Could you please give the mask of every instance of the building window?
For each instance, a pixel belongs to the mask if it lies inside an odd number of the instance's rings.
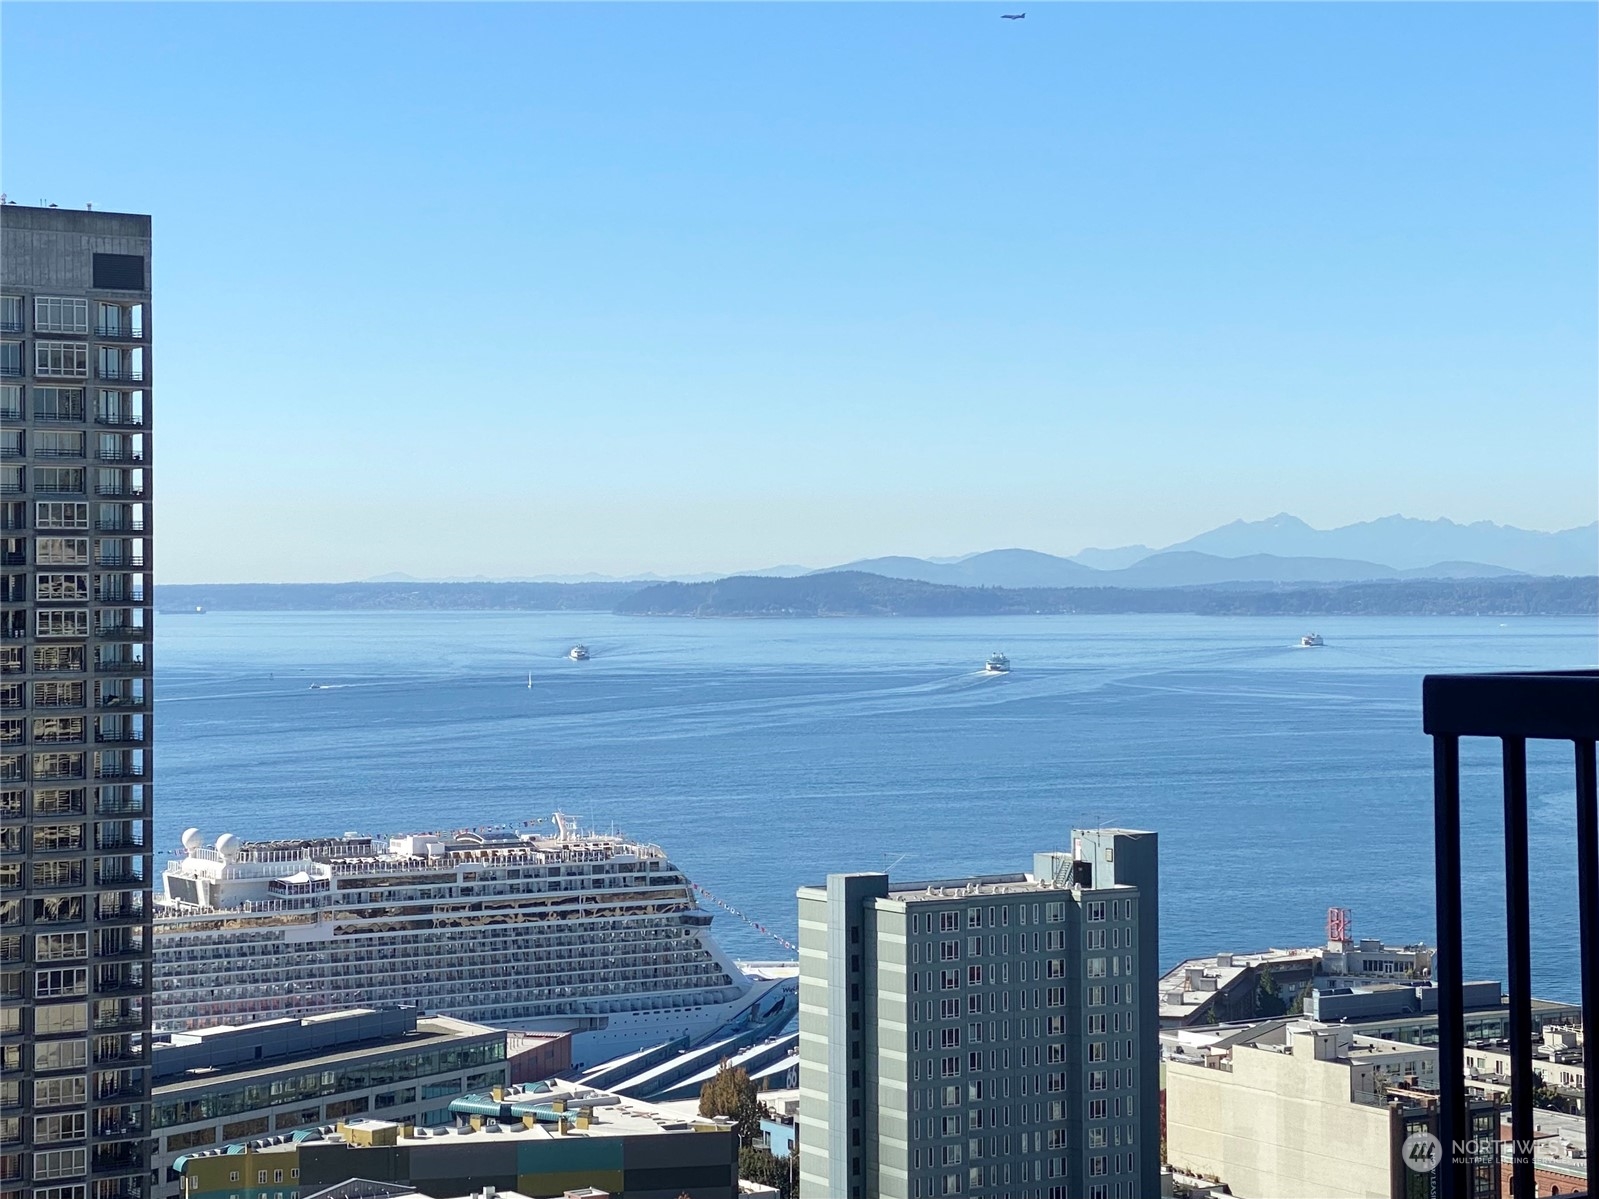
[[[44,501],[36,503],[36,528],[47,529],[87,530],[89,526],[89,505],[85,502]]]
[[[84,299],[39,296],[35,300],[35,330],[40,332],[63,333],[88,333],[88,301]]]
[[[1106,978],[1106,957],[1100,956],[1088,958],[1086,962],[1086,978]]]
[[[0,342],[0,377],[15,378],[22,376],[22,343],[9,342]]]
[[[79,378],[87,376],[88,347],[86,343],[41,341],[35,343],[35,374],[40,377],[58,377]]]
[[[959,911],[949,910],[939,912],[939,931],[944,932],[957,931],[959,927]]]
[[[13,295],[0,296],[0,330],[8,332],[22,332],[24,307],[22,297]]]
[[[33,1180],[45,1180],[86,1174],[87,1168],[86,1156],[88,1152],[84,1147],[71,1149],[55,1150],[33,1154]]]
[[[52,610],[36,610],[36,623],[37,635],[42,638],[63,637],[72,637],[81,638],[88,636],[88,622],[89,612],[85,609],[69,610]]]
[[[968,967],[968,975],[967,979],[968,985],[981,985],[983,977],[983,967],[980,965],[972,965]]]

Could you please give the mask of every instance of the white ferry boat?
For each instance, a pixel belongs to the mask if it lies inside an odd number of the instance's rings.
[[[1324,646],[1324,639],[1318,633],[1310,633],[1301,637],[1299,645],[1306,648]]]
[[[586,646],[580,644],[572,647],[568,655],[573,661],[581,661],[588,660],[590,656],[590,652]]]
[[[686,1035],[692,1045],[744,1032],[768,1037],[782,1029],[797,1011],[797,964],[739,964],[718,947],[689,880],[656,845],[584,832],[559,815],[555,835],[503,829],[414,834],[378,840],[367,836],[250,842],[226,832],[208,847],[197,828],[183,833],[183,857],[167,864],[154,921],[154,1027],[172,1031],[279,1017],[298,1017],[365,1004],[416,1003],[427,1010],[516,1031],[572,1031],[574,1065],[588,1065]]]
[[[988,658],[984,668],[986,673],[1008,673],[1011,669],[1008,657],[1004,654],[996,653]]]

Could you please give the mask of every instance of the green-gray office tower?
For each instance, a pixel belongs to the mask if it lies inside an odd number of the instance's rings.
[[[1070,851],[1035,854],[1032,872],[893,884],[885,873],[840,874],[800,891],[800,1199],[929,1199],[933,1196],[1026,1199],[1155,1199],[1159,1194],[1158,851],[1155,833],[1121,829],[1074,830]]]

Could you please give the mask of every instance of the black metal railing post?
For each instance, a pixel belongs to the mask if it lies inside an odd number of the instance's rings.
[[[1594,1032],[1599,1029],[1599,801],[1595,781],[1595,747],[1599,740],[1599,670],[1429,676],[1423,680],[1423,727],[1434,740],[1435,859],[1439,956],[1434,969],[1439,1001],[1439,1053],[1440,1129],[1445,1167],[1435,1176],[1438,1199],[1466,1199],[1473,1194],[1470,1155],[1455,1151],[1473,1138],[1466,1131],[1467,1081],[1464,1074],[1463,947],[1461,882],[1459,741],[1463,737],[1497,738],[1502,742],[1509,1004],[1510,1106],[1512,1147],[1510,1199],[1534,1199],[1535,1076],[1532,1007],[1530,882],[1527,763],[1527,740],[1572,741],[1576,751],[1577,842],[1582,1004],[1585,1050],[1584,1115],[1589,1145],[1599,1144],[1599,1069],[1595,1069]]]
[[[1534,1199],[1534,1180],[1531,1147],[1534,1131],[1534,1090],[1537,1078],[1533,1068],[1533,1050],[1528,806],[1525,738],[1507,737],[1503,739],[1504,825],[1509,1006],[1508,1027],[1511,1049],[1510,1101],[1512,1138],[1511,1199]]]
[[[1434,980],[1438,990],[1438,1045],[1440,1079],[1464,1078],[1464,1046],[1463,925],[1461,867],[1459,737],[1440,735],[1434,737],[1434,790],[1437,951],[1434,960]],[[1469,1177],[1464,1161],[1457,1162],[1450,1148],[1467,1138],[1466,1103],[1463,1088],[1442,1090],[1439,1114],[1439,1136],[1444,1149],[1441,1199],[1469,1196]]]
[[[1599,1189],[1599,1178],[1595,1177],[1599,1148],[1599,784],[1596,780],[1596,740],[1580,738],[1576,743],[1576,827],[1577,831],[1581,996],[1584,1037],[1584,1113],[1590,1194]]]

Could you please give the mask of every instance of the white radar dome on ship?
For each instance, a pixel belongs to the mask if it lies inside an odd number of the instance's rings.
[[[223,858],[231,860],[238,856],[241,843],[237,835],[230,833],[224,833],[217,838],[216,845],[216,850]]]
[[[185,850],[192,851],[200,848],[203,842],[201,833],[198,828],[191,827],[184,830],[180,841]]]

